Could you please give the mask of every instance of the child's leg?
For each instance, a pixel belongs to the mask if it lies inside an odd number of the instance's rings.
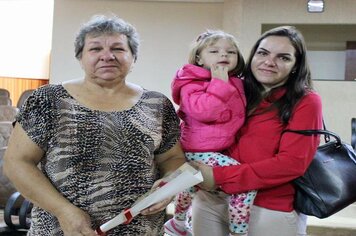
[[[238,161],[230,157],[217,152],[196,152],[194,153],[189,152],[185,153],[185,155],[189,162],[190,161],[198,161],[198,162],[212,166],[223,166],[238,165],[239,163]]]
[[[248,228],[248,224],[250,213],[250,207],[252,206],[254,199],[256,195],[256,191],[249,191],[251,192],[233,195],[229,197],[229,202],[228,206],[229,214],[229,229],[232,235],[246,235]],[[239,165],[240,163],[236,160],[230,157],[217,152],[205,152],[201,153],[186,153],[186,156],[189,161],[196,161],[212,166],[224,166]]]
[[[229,229],[231,233],[231,235],[237,235],[246,234],[248,230],[248,225],[250,214],[250,210],[257,192],[255,191],[250,191],[246,193],[244,193],[231,195],[229,199],[228,209],[229,211]]]
[[[256,191],[251,191],[246,193],[236,194],[229,197],[229,202],[228,206],[229,214],[229,229],[232,235],[246,235],[248,230],[248,225],[250,213],[250,209],[253,203],[254,199],[256,195]],[[207,164],[211,166],[224,166],[239,165],[239,162],[232,158],[223,154],[215,152],[209,153],[196,153],[195,156],[199,156],[200,158],[204,157],[203,163]]]
[[[186,218],[186,216],[192,201],[193,195],[196,191],[196,187],[192,187],[178,194],[175,199],[175,205],[174,218],[177,220],[184,221]]]
[[[176,195],[175,202],[175,209],[173,218],[167,221],[164,225],[164,230],[167,234],[172,235],[179,236],[177,235],[191,236],[189,229],[186,225],[187,219],[187,214],[190,208],[192,200],[192,197],[195,192],[195,188],[193,187],[192,187]]]
[[[198,188],[194,186],[178,194],[175,199],[175,204],[174,219],[178,220],[179,221],[184,221],[186,220],[186,216],[192,201],[193,195],[198,189]],[[205,155],[203,155],[204,157],[200,159],[201,155],[199,154],[194,153],[190,152],[186,152],[185,155],[188,161],[195,160],[201,161],[204,159]]]
[[[194,193],[198,190],[198,188],[194,186],[190,188],[183,191],[176,195],[174,203],[175,205],[174,215],[172,219],[169,220],[165,223],[164,228],[165,232],[171,235],[184,235],[188,236],[192,234],[189,232],[189,228],[185,225],[187,221],[188,223],[187,214],[191,206],[192,201]],[[187,160],[190,161],[189,154],[187,155],[189,156],[186,155]],[[194,152],[190,154],[194,155]]]

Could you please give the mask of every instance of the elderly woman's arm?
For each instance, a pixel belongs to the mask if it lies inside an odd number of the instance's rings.
[[[3,166],[5,175],[10,179],[20,193],[34,204],[44,209],[57,217],[65,235],[76,235],[76,233],[81,233],[81,235],[96,235],[94,231],[91,228],[90,219],[88,215],[80,209],[71,204],[71,203],[58,192],[37,166],[43,156],[44,152],[30,139],[19,123],[17,123],[14,128],[4,157],[4,162]]]
[[[179,143],[178,143],[166,152],[157,156],[156,157],[158,167],[162,175],[162,178],[168,175],[173,172],[186,162],[186,160],[184,156],[184,154]],[[167,206],[172,200],[172,198],[168,198],[168,199],[153,205],[150,207],[142,211],[141,214],[146,215],[150,214],[154,214],[165,209]],[[156,188],[161,181],[161,179],[157,181],[156,181],[152,189]]]
[[[156,162],[161,173],[161,177],[164,177],[168,175],[173,172],[186,162],[186,160],[180,144],[178,141],[171,149],[164,153],[157,156],[156,157],[157,162]]]

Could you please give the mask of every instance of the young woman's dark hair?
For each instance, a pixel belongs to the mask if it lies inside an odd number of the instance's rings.
[[[278,109],[279,117],[284,124],[288,123],[293,109],[302,96],[309,90],[313,89],[312,84],[310,70],[307,62],[305,41],[301,33],[293,26],[281,26],[265,32],[252,48],[251,52],[246,64],[245,73],[245,90],[247,101],[247,114],[251,113],[265,96],[268,96],[269,93],[265,94],[263,92],[264,88],[256,79],[251,70],[251,62],[262,40],[270,36],[274,36],[287,37],[295,49],[296,64],[289,76],[287,82],[283,85],[287,91],[282,98],[273,103],[272,108]],[[272,90],[269,92],[273,92],[273,88]]]

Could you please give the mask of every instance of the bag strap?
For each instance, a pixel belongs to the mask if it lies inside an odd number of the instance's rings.
[[[351,145],[356,152],[356,118],[352,118],[351,121]]]
[[[328,143],[330,140],[330,136],[328,135],[324,135],[324,139],[325,143]],[[323,125],[323,129],[326,130],[327,130],[325,123],[325,121],[326,120],[322,119]]]
[[[313,130],[295,130],[287,129],[283,131],[282,134],[286,132],[291,132],[300,134],[309,136],[314,135],[319,135],[317,134],[328,136],[333,136],[331,137],[335,138],[337,146],[341,145],[341,138],[336,133],[329,131],[325,129],[321,130],[317,129]],[[326,138],[325,141],[326,143],[330,141],[330,137],[329,137],[328,141]]]

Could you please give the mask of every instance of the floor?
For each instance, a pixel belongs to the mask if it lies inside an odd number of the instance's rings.
[[[316,227],[309,227],[308,230],[308,236],[356,236],[356,230],[350,229],[334,228]]]

